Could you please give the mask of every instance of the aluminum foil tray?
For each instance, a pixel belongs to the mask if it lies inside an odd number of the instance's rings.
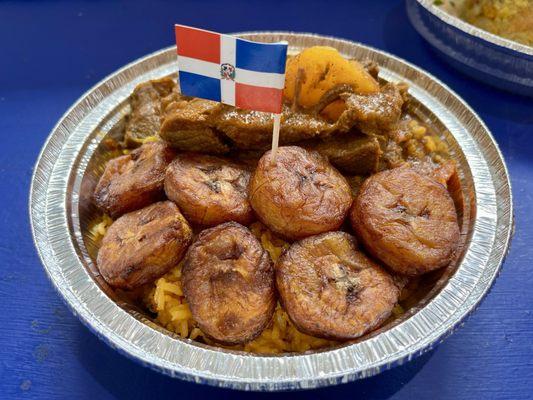
[[[533,97],[533,47],[506,39],[483,30],[460,19],[450,11],[434,5],[434,0],[407,0],[406,4],[408,17],[415,28],[437,51],[446,61],[461,71],[478,80],[508,91],[527,96]],[[459,5],[461,0],[456,0],[455,4]]]
[[[354,42],[309,34],[277,32],[241,33],[249,39],[260,41],[288,40],[292,52],[314,45],[334,46],[347,57],[374,60],[381,66],[381,78],[391,81],[406,81],[410,86],[411,110],[445,139],[459,166],[464,202],[460,215],[462,228],[462,250],[456,262],[445,271],[440,279],[420,303],[401,318],[354,343],[327,350],[275,356],[261,356],[222,349],[179,338],[150,320],[143,312],[118,298],[98,274],[95,264],[96,247],[88,232],[88,225],[99,213],[91,203],[92,190],[110,154],[106,150],[105,139],[119,135],[129,108],[128,97],[137,83],[175,73],[177,68],[174,47],[167,48],[135,61],[109,76],[86,93],[70,108],[53,129],[37,161],[31,186],[30,211],[34,240],[46,272],[57,291],[81,321],[110,346],[131,358],[171,376],[206,384],[249,390],[281,390],[311,388],[337,384],[373,375],[418,356],[443,340],[472,312],[487,293],[497,275],[508,248],[512,230],[512,199],[508,173],[502,156],[488,129],[468,105],[437,79],[414,66],[391,55]]]

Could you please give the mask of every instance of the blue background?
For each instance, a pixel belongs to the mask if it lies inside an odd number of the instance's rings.
[[[402,0],[268,2],[247,0],[235,1],[182,1],[177,2],[33,1],[0,2],[0,398],[82,399],[143,398],[272,398],[271,394],[256,395],[217,389],[174,380],[142,367],[113,351],[89,332],[67,309],[47,281],[32,243],[27,212],[27,200],[33,164],[44,141],[54,124],[78,97],[102,78],[132,60],[173,43],[172,23],[178,22],[223,32],[251,30],[286,30],[316,32],[356,40],[396,54],[437,76],[461,95],[487,123],[497,140],[509,166],[515,197],[516,231],[510,254],[491,293],[464,326],[435,350],[410,363],[366,380],[327,389],[278,395],[293,399],[326,398],[406,399],[411,398],[524,399],[533,397],[533,288],[533,242],[532,165],[533,101],[498,91],[461,75],[442,62],[409,25]]]

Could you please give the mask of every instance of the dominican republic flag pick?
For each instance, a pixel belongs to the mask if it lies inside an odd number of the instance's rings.
[[[285,79],[285,68],[288,43],[258,43],[226,35],[181,25],[175,25],[175,29],[178,57],[179,79],[182,94],[217,101],[234,106],[246,109],[280,114],[282,105],[282,95]]]

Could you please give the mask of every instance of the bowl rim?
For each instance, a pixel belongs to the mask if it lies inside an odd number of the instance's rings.
[[[434,0],[416,0],[416,2],[426,9],[431,14],[445,23],[454,27],[460,30],[467,35],[473,36],[479,39],[514,52],[522,53],[529,56],[533,56],[533,46],[529,46],[497,35],[482,29],[459,18],[445,11],[433,3]]]
[[[406,352],[407,345],[401,354],[394,354],[390,357],[383,357],[375,362],[358,369],[353,367],[329,373],[319,370],[311,371],[312,375],[297,375],[291,378],[281,378],[277,376],[268,376],[260,378],[240,378],[236,376],[218,376],[208,371],[200,371],[180,365],[172,365],[161,359],[155,359],[132,345],[123,337],[116,335],[82,308],[73,290],[60,286],[64,277],[57,269],[58,257],[51,248],[49,236],[56,227],[53,218],[44,211],[54,211],[58,206],[61,217],[67,218],[65,209],[55,185],[49,181],[71,133],[72,126],[79,122],[80,115],[76,115],[79,107],[97,101],[92,96],[108,83],[114,82],[120,75],[141,63],[173,51],[174,46],[157,51],[130,63],[102,80],[80,97],[58,122],[45,142],[37,160],[32,178],[29,207],[32,232],[36,248],[50,280],[65,302],[84,324],[113,347],[132,358],[169,375],[218,386],[254,390],[280,390],[326,386],[376,374],[382,370],[401,363],[427,351],[449,334],[474,310],[487,293],[498,273],[509,246],[513,224],[512,195],[508,173],[501,153],[489,130],[470,107],[448,87],[430,74],[407,62],[385,52],[355,42],[322,35],[286,32],[245,32],[238,35],[273,36],[286,36],[292,39],[325,40],[337,45],[358,46],[377,53],[402,64],[429,79],[452,97],[480,127],[499,164],[501,191],[506,197],[503,225],[498,233],[503,238],[497,249],[491,275],[485,278],[483,289],[465,311],[460,309],[460,316],[449,326],[421,344],[415,341],[415,349]],[[342,367],[345,360],[340,357],[356,356],[343,350],[362,345],[364,342],[318,353],[283,356],[246,356],[208,349],[201,349],[204,354],[211,353],[224,354],[225,359],[244,363],[251,359],[269,362],[275,359],[278,367],[294,367],[290,360],[302,360],[298,366],[302,371],[313,370],[313,360],[320,354],[339,352],[333,361]],[[366,355],[372,358],[384,348],[365,348]],[[70,258],[80,256],[72,248],[64,249]],[[391,332],[387,331],[377,336]]]

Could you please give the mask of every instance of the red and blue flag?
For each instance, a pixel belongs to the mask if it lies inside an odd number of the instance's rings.
[[[262,43],[250,41],[231,36],[181,25],[175,25],[175,29],[178,58],[179,80],[182,94],[216,101],[246,109],[273,113],[277,114],[281,113],[282,103],[282,94],[285,81],[285,69],[288,43],[284,42],[276,43]]]

